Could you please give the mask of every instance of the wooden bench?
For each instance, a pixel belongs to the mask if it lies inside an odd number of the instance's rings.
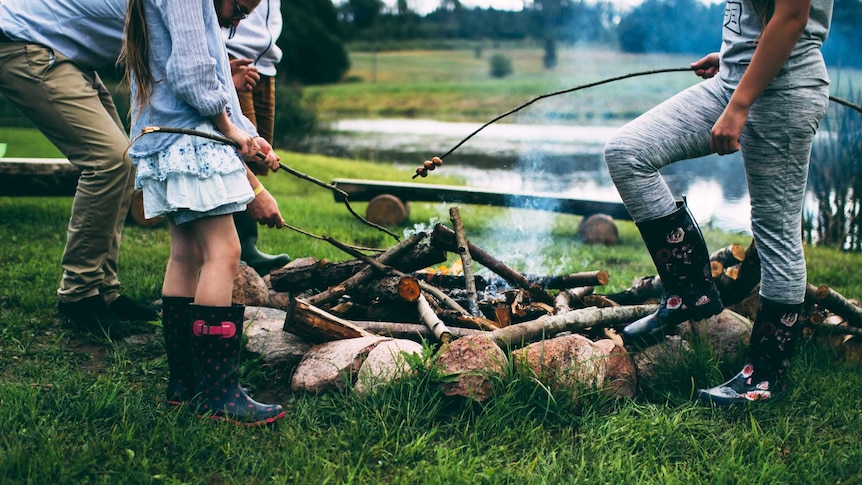
[[[408,201],[442,202],[486,205],[543,210],[585,216],[596,214],[604,214],[619,220],[632,220],[623,203],[576,199],[541,193],[523,193],[502,192],[486,189],[458,186],[380,181],[357,179],[334,179],[332,184],[347,193],[350,201],[369,201],[366,218],[374,223],[397,225],[403,223],[409,216]],[[342,202],[341,197],[335,192],[335,201]]]
[[[0,196],[30,196],[37,197],[74,196],[76,189],[80,171],[65,158],[0,158]],[[162,225],[165,221],[163,217],[144,219],[142,194],[140,190],[135,190],[129,212],[129,217],[140,226],[147,227]]]

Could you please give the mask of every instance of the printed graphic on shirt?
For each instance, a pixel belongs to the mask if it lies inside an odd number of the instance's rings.
[[[742,11],[742,4],[738,2],[727,1],[725,10],[723,27],[737,34],[741,33],[740,19]]]

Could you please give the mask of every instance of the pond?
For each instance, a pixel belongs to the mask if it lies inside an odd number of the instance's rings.
[[[620,202],[620,198],[609,177],[602,155],[603,146],[618,127],[612,126],[576,126],[497,123],[486,127],[445,158],[444,165],[425,180],[435,184],[434,175],[440,173],[463,177],[469,186],[492,189],[503,192],[538,192],[583,199]],[[331,135],[311,141],[310,152],[390,163],[412,171],[426,160],[443,154],[482,126],[478,123],[450,122],[409,119],[352,119],[331,123]],[[703,227],[713,227],[729,231],[750,234],[750,206],[741,157],[738,153],[726,156],[715,155],[679,162],[661,170],[669,186],[677,197],[686,196],[692,213]]]

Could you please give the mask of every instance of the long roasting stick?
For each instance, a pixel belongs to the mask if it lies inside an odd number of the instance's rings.
[[[444,154],[433,158],[433,161],[425,161],[423,166],[417,168],[412,178],[420,177],[427,177],[429,171],[433,171],[438,166],[442,165],[442,160],[456,150],[473,137],[488,126],[531,105],[539,100],[601,85],[634,77],[664,73],[693,71],[692,67],[682,67],[678,68],[668,68],[636,72],[626,74],[553,92],[540,95],[521,105],[494,118],[487,122],[463,139]],[[862,113],[862,107],[846,100],[829,95],[829,100],[850,108],[858,112]]]
[[[365,224],[375,228],[392,236],[396,241],[400,241],[399,236],[379,225],[367,220],[354,211],[349,202],[347,193],[333,185],[327,183],[291,168],[279,161],[279,168],[297,177],[332,191],[340,197],[348,211],[356,218]],[[141,136],[153,133],[171,133],[202,137],[228,145],[236,148],[238,145],[235,141],[225,137],[197,130],[180,128],[157,126],[149,126],[142,129],[141,133],[136,136],[131,142],[132,143]],[[262,160],[267,157],[259,151],[255,156]]]

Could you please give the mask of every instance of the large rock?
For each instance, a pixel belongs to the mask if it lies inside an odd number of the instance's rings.
[[[688,321],[679,326],[679,334],[683,339],[690,341],[697,336],[704,338],[710,345],[713,351],[724,362],[736,363],[743,359],[747,350],[753,324],[751,320],[729,309],[724,309],[720,314],[698,322],[693,325]]]
[[[652,387],[665,377],[661,371],[675,365],[691,351],[689,343],[676,334],[668,337],[660,343],[632,354],[637,374],[638,383],[642,389]]]
[[[263,279],[256,271],[246,264],[240,264],[238,272],[234,279],[232,298],[234,303],[241,304],[248,306],[268,306],[270,297],[269,294],[269,289]]]
[[[313,345],[290,333],[282,331],[286,312],[281,310],[264,307],[246,307],[245,316],[244,332],[248,339],[246,350],[260,355],[262,360],[265,364],[289,374],[293,371],[305,354]]]
[[[348,387],[353,387],[355,377],[368,354],[381,342],[389,339],[385,337],[362,337],[350,339],[338,340],[324,343],[311,348],[302,359],[293,376],[291,386],[294,391],[304,391],[314,393],[320,393],[332,390],[342,390]]]
[[[448,396],[459,396],[471,398],[481,402],[489,398],[492,392],[491,377],[495,375],[503,376],[507,360],[506,355],[492,340],[483,335],[472,335],[460,338],[441,348],[435,359],[435,363],[443,372],[457,378],[453,381],[441,384],[441,391]]]
[[[398,379],[412,375],[412,370],[405,358],[405,354],[422,354],[423,346],[417,342],[400,339],[394,339],[381,342],[370,351],[359,369],[354,387],[355,391],[360,394],[365,394],[377,387],[388,384]]]
[[[609,339],[603,339],[595,342],[582,335],[572,334],[535,343],[513,352],[513,359],[517,365],[526,367],[543,382],[553,386],[562,386],[575,392],[584,388],[598,388],[615,398],[634,398],[637,387],[635,366],[631,356],[622,348]]]

